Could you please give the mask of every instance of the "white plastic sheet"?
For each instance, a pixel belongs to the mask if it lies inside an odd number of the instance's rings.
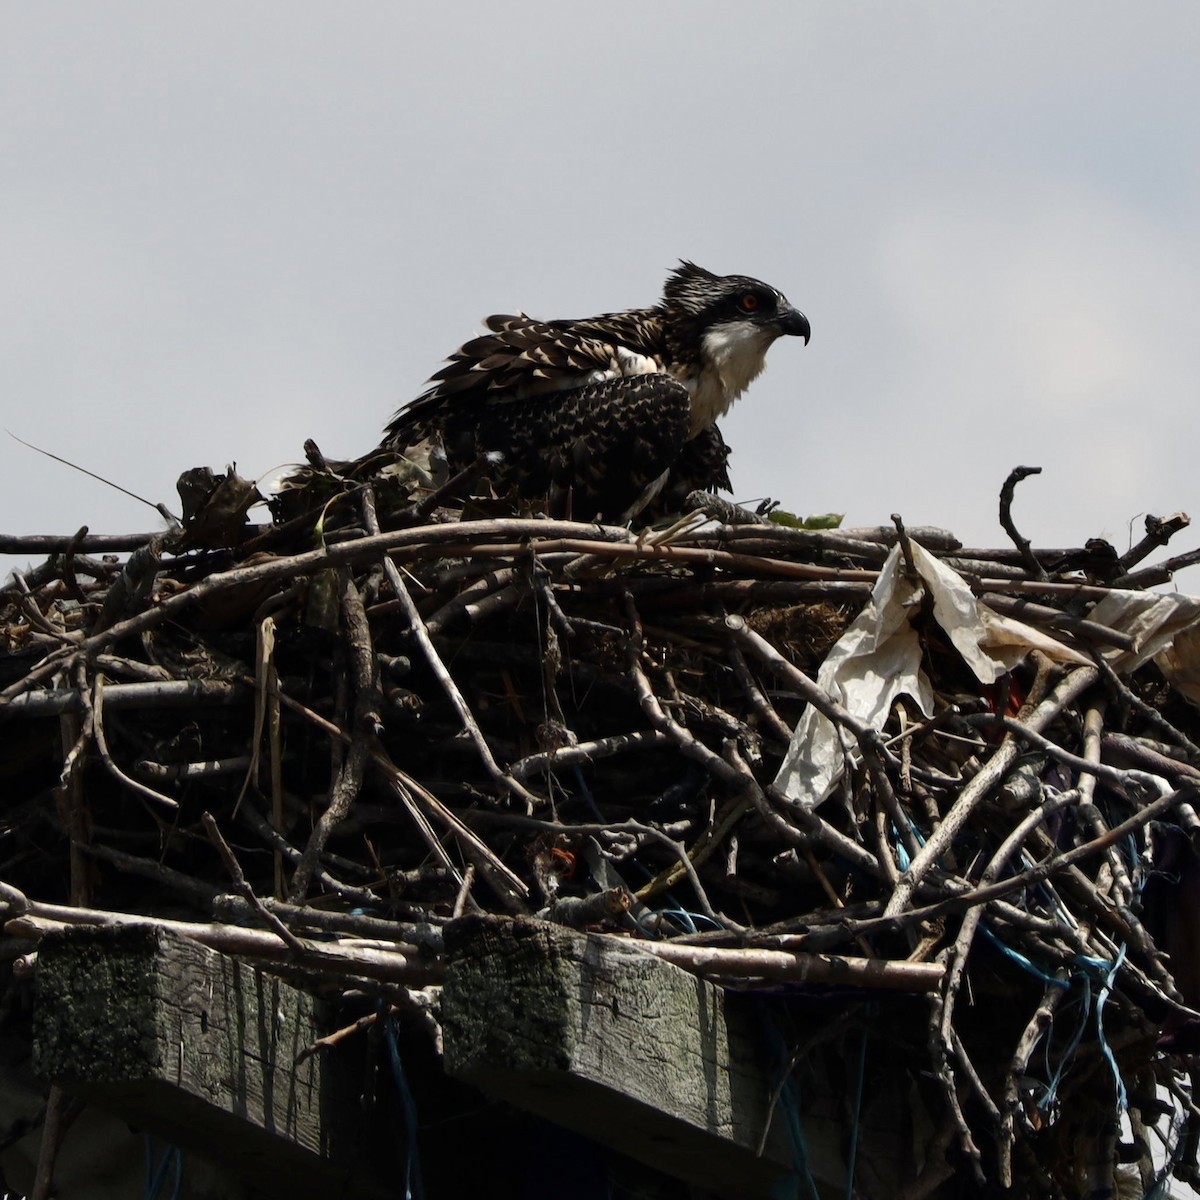
[[[890,552],[867,605],[830,651],[817,676],[817,682],[841,706],[876,729],[882,728],[898,695],[908,695],[926,716],[932,714],[932,688],[921,667],[921,646],[908,617],[927,593],[931,599],[934,618],[982,684],[993,683],[1034,648],[1061,662],[1084,663],[1091,661],[1043,632],[999,614],[977,599],[963,578],[916,543],[911,543],[918,580],[909,579],[899,545]],[[858,753],[852,739],[844,746],[838,728],[810,705],[798,724],[775,783],[790,798],[812,808],[830,796],[848,761],[857,761]]]

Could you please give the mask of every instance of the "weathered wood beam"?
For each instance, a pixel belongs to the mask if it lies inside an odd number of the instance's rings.
[[[46,934],[39,947],[34,1035],[34,1070],[90,1103],[100,1104],[141,1128],[218,1162],[267,1197],[333,1195],[395,1200],[396,1191],[382,1183],[370,1166],[368,1125],[360,1101],[362,1076],[350,1069],[346,1055],[314,1055],[297,1064],[299,1052],[328,1029],[312,996],[252,967],[167,930],[145,926],[106,928],[83,926]]]
[[[578,933],[543,921],[469,916],[445,926],[448,966],[442,1001],[446,1073],[716,1195],[745,1200],[766,1196],[793,1169],[793,1149],[780,1118],[772,1122],[762,1157],[756,1154],[768,1117],[775,1080],[765,1064],[767,1046],[751,1010],[715,986],[618,939]],[[830,1126],[807,1129],[808,1170],[822,1189],[844,1188],[845,1173]]]

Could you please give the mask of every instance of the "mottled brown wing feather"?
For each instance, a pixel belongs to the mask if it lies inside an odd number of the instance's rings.
[[[386,441],[392,442],[422,433],[432,420],[436,425],[451,409],[480,407],[491,403],[498,395],[520,389],[530,391],[543,384],[547,393],[576,381],[585,382],[589,373],[616,369],[618,345],[642,355],[662,357],[665,347],[661,318],[655,309],[641,309],[576,321],[538,321],[523,315],[494,315],[485,322],[489,332],[464,343],[431,378],[431,386],[420,396],[399,410],[386,430]]]

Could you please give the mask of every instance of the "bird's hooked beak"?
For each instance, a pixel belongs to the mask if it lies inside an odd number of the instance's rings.
[[[781,335],[787,335],[802,336],[806,345],[809,343],[811,333],[810,324],[807,318],[803,313],[787,304],[778,313],[776,317],[776,325]]]

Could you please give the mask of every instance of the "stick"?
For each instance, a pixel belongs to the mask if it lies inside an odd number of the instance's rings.
[[[277,916],[264,906],[251,887],[233,853],[221,833],[214,817],[208,812],[204,812],[201,817],[207,833],[221,857],[239,894],[252,906],[268,927],[272,930],[296,953],[303,954],[304,946]]]

